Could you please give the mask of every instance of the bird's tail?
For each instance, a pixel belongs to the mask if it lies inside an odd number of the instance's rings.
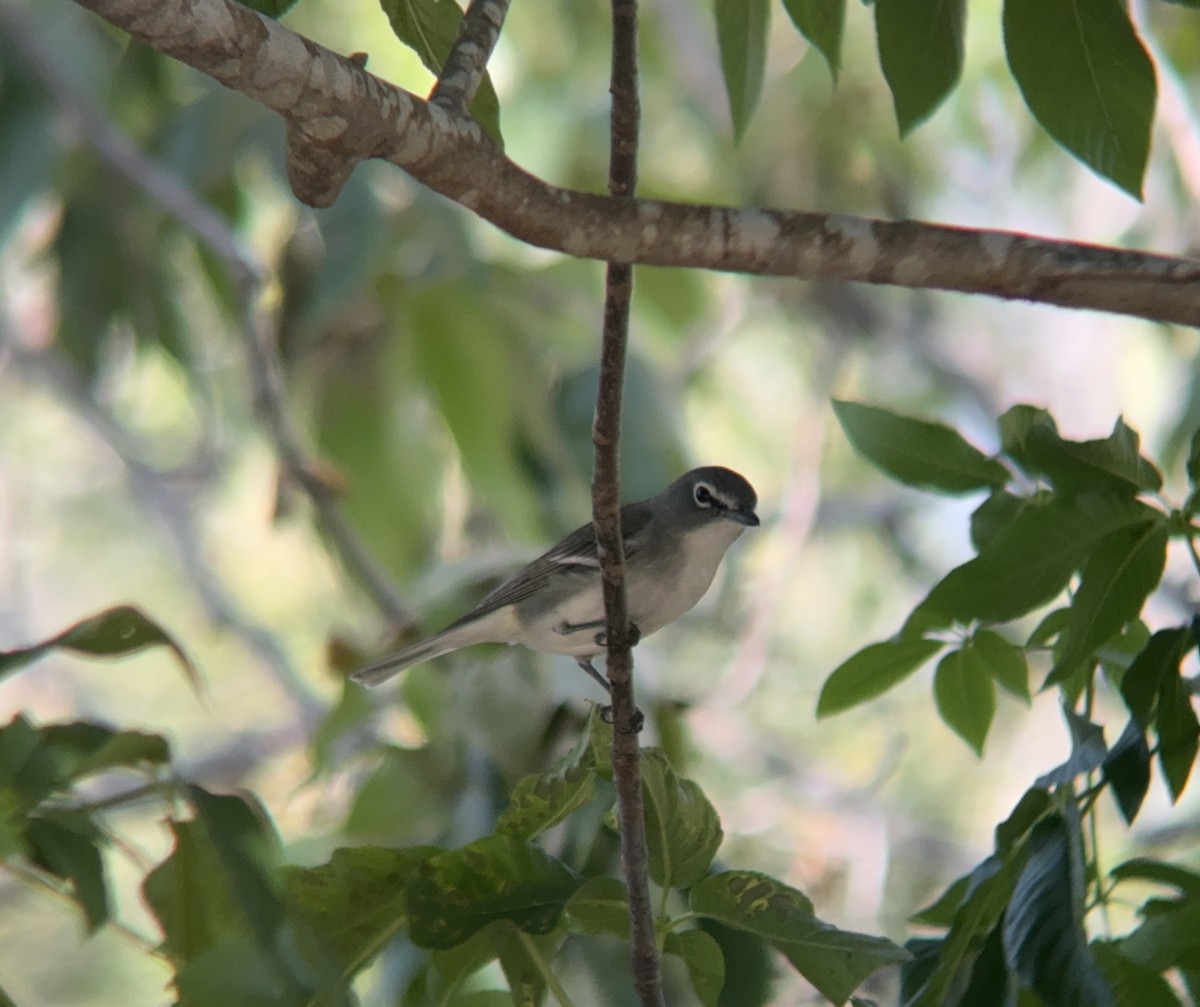
[[[354,672],[350,677],[353,681],[368,687],[373,687],[391,678],[411,666],[422,663],[463,647],[463,642],[448,638],[452,634],[442,633],[413,644],[375,663]]]

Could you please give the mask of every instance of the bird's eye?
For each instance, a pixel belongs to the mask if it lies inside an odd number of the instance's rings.
[[[711,489],[705,484],[701,483],[694,488],[694,499],[697,505],[703,507],[708,507],[712,505],[713,497]]]

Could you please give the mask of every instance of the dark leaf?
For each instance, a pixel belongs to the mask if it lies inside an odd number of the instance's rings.
[[[1161,683],[1155,727],[1159,742],[1158,749],[1159,762],[1173,802],[1177,801],[1187,784],[1200,746],[1200,724],[1193,705],[1190,690],[1179,674],[1167,674]]]
[[[1028,704],[1031,699],[1028,677],[1028,667],[1023,650],[994,631],[980,629],[973,634],[964,647],[972,650],[988,673],[1006,691]]]
[[[1172,968],[1191,971],[1200,970],[1200,942],[1196,939],[1200,930],[1200,899],[1188,897],[1176,900],[1150,900],[1142,906],[1143,922],[1130,934],[1120,942],[1122,954],[1129,959],[1156,972],[1162,972]]]
[[[760,96],[766,55],[766,43],[771,5],[765,0],[715,0],[716,29],[722,70],[729,99],[734,135],[739,139],[743,136]]]
[[[773,944],[821,994],[836,1003],[843,1003],[866,977],[880,968],[908,960],[909,953],[886,939],[837,929],[819,920],[814,914],[810,900],[800,892],[765,875],[748,871],[731,871],[709,876],[691,889],[689,896],[692,912],[759,936]]]
[[[700,881],[707,873],[723,838],[723,834],[717,812],[697,784],[676,774],[660,749],[645,749],[640,762],[644,802],[650,877],[657,884],[667,888],[686,888]]]
[[[278,18],[288,11],[295,4],[297,0],[245,0],[246,6],[272,18]]]
[[[934,677],[934,693],[940,717],[980,756],[995,712],[995,687],[985,662],[975,648],[966,645],[961,649],[949,652],[940,661]]]
[[[1127,824],[1132,824],[1141,806],[1149,786],[1151,754],[1147,744],[1144,731],[1136,719],[1131,717],[1121,736],[1105,758],[1102,767],[1105,781],[1111,788],[1119,809]]]
[[[763,1007],[772,1001],[772,988],[775,978],[776,958],[770,945],[759,937],[746,931],[723,924],[713,919],[701,918],[699,927],[715,940],[720,950],[725,968],[725,982],[719,1001],[719,1007]]]
[[[1017,496],[1005,490],[998,490],[992,494],[972,513],[970,521],[970,534],[971,542],[977,552],[981,552],[1028,507],[1034,505],[1028,498]]]
[[[193,689],[199,690],[199,677],[190,660],[168,634],[141,612],[132,606],[119,606],[94,615],[72,626],[59,635],[30,647],[0,653],[0,677],[16,671],[44,655],[47,651],[57,648],[92,656],[111,657],[128,655],[152,646],[166,646],[176,655]]]
[[[998,855],[1006,859],[1013,849],[1049,810],[1051,805],[1050,795],[1046,790],[1034,787],[1026,791],[1006,820],[998,825],[995,830],[995,848]]]
[[[28,819],[25,832],[31,859],[50,873],[69,883],[72,896],[83,912],[89,933],[93,933],[110,918],[107,886],[101,849],[103,837],[89,816],[80,811],[53,810]]]
[[[487,924],[499,920],[509,920],[525,932],[536,935],[548,933],[557,925],[567,901],[584,880],[575,872],[534,845],[503,835],[490,835],[459,849],[436,854],[423,862],[405,889],[404,905],[410,921],[410,937],[419,948],[449,948],[462,943]]]
[[[943,644],[938,640],[908,638],[871,644],[850,657],[835,669],[825,681],[817,704],[817,717],[822,718],[844,711],[879,696],[911,675],[942,648]]]
[[[1009,65],[1031,112],[1056,141],[1094,170],[1139,199],[1148,154],[1156,97],[1155,69],[1120,0],[1093,0],[1083,4],[1070,0],[1006,0],[1003,13],[1005,43]]]
[[[988,935],[971,968],[969,981],[958,1002],[965,1007],[1011,1007],[1016,998],[1016,984],[1005,959],[1002,926],[998,923]]]
[[[571,897],[565,906],[573,932],[591,935],[610,935],[627,942],[630,938],[630,914],[627,890],[624,883],[614,878],[598,877],[587,880]]]
[[[851,442],[860,454],[902,483],[951,494],[958,494],[1003,487],[1011,478],[1007,469],[970,444],[954,429],[946,425],[902,416],[881,408],[848,401],[833,399],[832,405],[839,422]]]
[[[962,69],[965,22],[965,0],[875,0],[875,19],[880,61],[892,95],[901,135],[906,134],[931,114],[958,82]]]
[[[1186,626],[1156,631],[1127,669],[1121,681],[1121,693],[1130,712],[1142,727],[1149,727],[1154,719],[1160,693],[1165,682],[1178,675],[1183,656],[1192,643],[1191,636]]]
[[[1036,992],[1046,1003],[1087,1007],[1116,1007],[1112,992],[1089,951],[1082,924],[1084,912],[1084,870],[1082,844],[1077,821],[1071,822],[1062,814],[1052,814],[1037,822],[1025,843],[1020,869],[1004,919],[1003,928],[1004,949],[1009,967],[1019,978],[1022,985]]]
[[[785,9],[798,30],[824,56],[835,83],[839,73],[841,47],[846,5],[846,0],[783,0]]]
[[[955,913],[967,895],[973,878],[969,874],[956,879],[934,902],[911,915],[907,920],[913,924],[932,927],[949,927]]]
[[[1126,861],[1111,870],[1110,877],[1117,881],[1131,880],[1156,883],[1174,888],[1189,900],[1200,902],[1200,873],[1175,864],[1143,857],[1137,857]]]
[[[1166,979],[1157,971],[1132,961],[1122,953],[1122,941],[1094,941],[1091,946],[1092,953],[1115,997],[1116,1003],[1122,1007],[1184,1007]]]

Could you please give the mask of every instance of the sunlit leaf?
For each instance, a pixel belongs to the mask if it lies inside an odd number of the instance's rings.
[[[663,887],[684,888],[696,883],[706,875],[723,838],[722,828],[716,810],[696,783],[680,776],[672,769],[660,749],[645,749],[640,760],[645,811],[650,878]]]
[[[945,655],[939,663],[934,678],[934,693],[940,717],[980,756],[995,712],[995,687],[985,662],[976,648],[965,646]]]
[[[1028,678],[1028,667],[1024,651],[994,631],[979,629],[971,637],[963,647],[973,652],[991,677],[1009,693],[1027,703],[1031,700]]]

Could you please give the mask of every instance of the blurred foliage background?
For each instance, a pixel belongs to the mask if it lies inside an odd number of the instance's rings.
[[[84,717],[170,734],[185,775],[213,789],[253,788],[278,823],[293,862],[316,863],[339,843],[464,842],[487,831],[514,780],[547,764],[598,697],[570,662],[493,649],[454,655],[372,695],[342,682],[357,660],[454,616],[493,581],[587,518],[602,267],[523,247],[384,164],[363,164],[332,210],[299,207],[282,179],[282,125],[261,109],[127,39],[68,2],[6,3],[0,16],[0,650],[45,638],[89,612],[125,601],[140,605],[181,641],[209,683],[199,703],[162,653],[107,666],[56,656],[0,685],[0,719]],[[935,578],[966,555],[969,501],[939,501],[897,489],[853,457],[827,405],[831,393],[951,421],[987,442],[994,417],[1016,401],[1050,407],[1068,437],[1102,437],[1123,413],[1181,493],[1181,445],[1200,419],[1197,333],[1131,320],[948,295],[639,269],[622,446],[626,497],[649,496],[691,464],[728,464],[757,485],[765,526],[744,538],[701,607],[637,649],[638,686],[649,732],[718,804],[730,862],[771,872],[811,894],[824,919],[901,938],[904,918],[987,850],[991,830],[1036,774],[1062,761],[1070,743],[1053,698],[1038,696],[1029,710],[1006,698],[982,762],[937,719],[924,678],[842,718],[816,723],[814,701],[826,673],[862,643],[891,633]],[[665,0],[643,12],[644,195],[939,220],[1181,253],[1200,246],[1200,132],[1191,99],[1200,84],[1200,34],[1190,11],[1146,4],[1144,31],[1158,58],[1160,108],[1143,205],[1090,174],[1039,132],[1004,69],[997,1],[972,4],[964,83],[934,117],[901,143],[875,55],[869,8],[851,5],[841,79],[776,15],[762,104],[739,145],[734,146],[709,10],[688,0]],[[159,807],[125,809],[109,865],[124,925],[85,941],[78,915],[12,876],[0,876],[0,977],[17,1001],[62,1005],[162,1001],[165,974],[138,944],[158,939],[134,886],[169,844]],[[607,162],[607,9],[601,4],[514,4],[492,66],[508,155],[555,184],[602,191]],[[373,4],[302,0],[284,22],[338,52],[368,51],[373,73],[423,94],[432,81]],[[160,171],[209,208],[268,280],[255,328],[226,262],[198,237],[194,204],[162,197]],[[1194,848],[1200,813],[1194,786],[1168,827],[1160,792],[1119,851]],[[348,533],[395,588],[387,600],[364,584]],[[279,411],[306,454],[302,470],[280,464]],[[279,395],[250,348],[258,337],[278,349]],[[296,485],[298,473],[334,499],[318,510]],[[1193,601],[1181,567],[1162,607]],[[796,1002],[795,977],[785,977],[777,1002]],[[119,171],[104,144],[134,152]],[[384,989],[391,959],[368,980]]]

